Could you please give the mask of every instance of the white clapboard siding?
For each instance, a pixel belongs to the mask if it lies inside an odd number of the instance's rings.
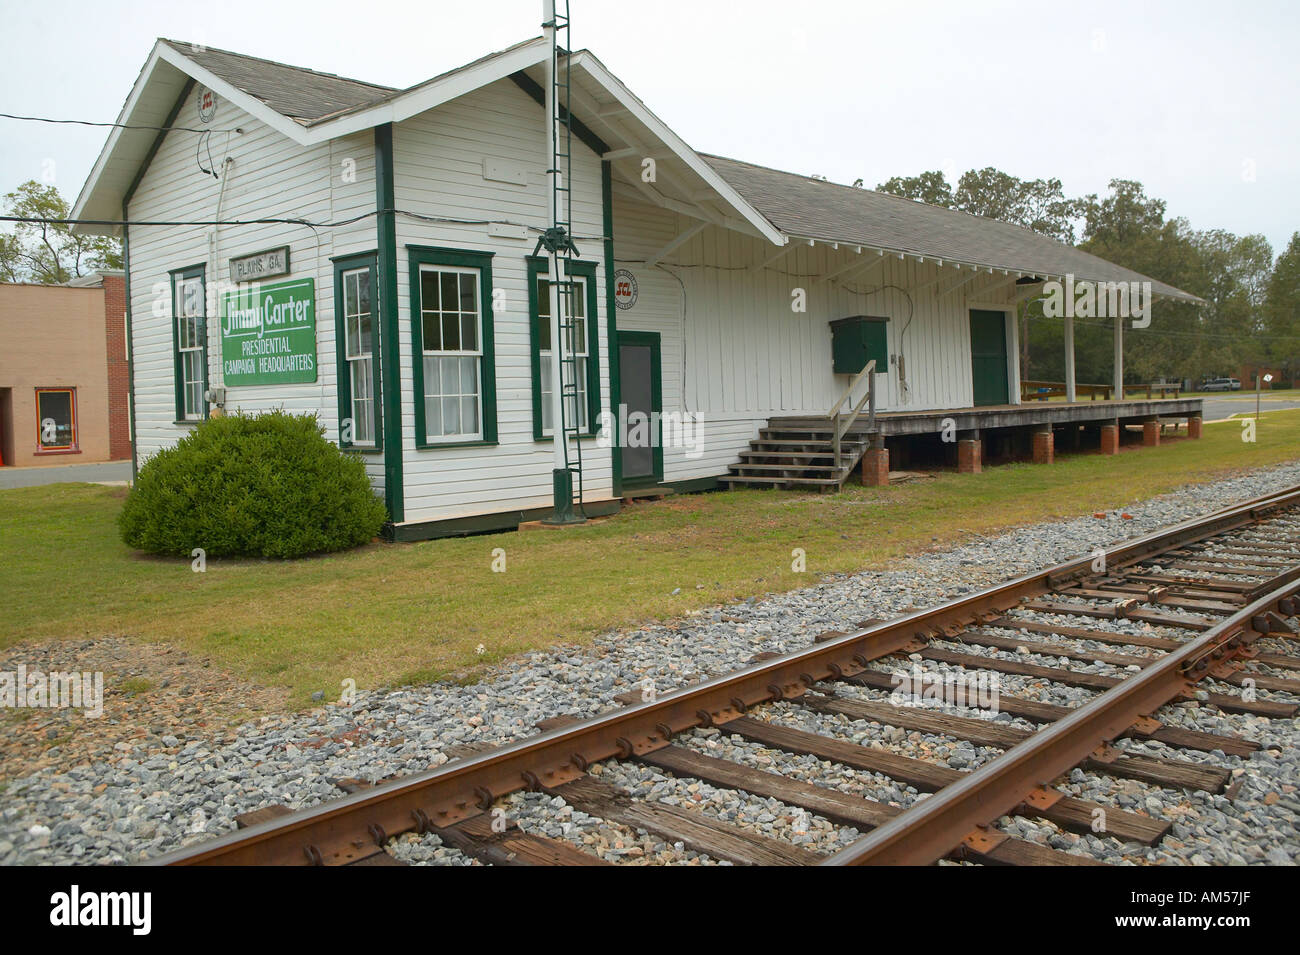
[[[619,330],[651,332],[660,334],[663,413],[699,414],[699,445],[668,444],[663,448],[664,481],[680,481],[721,475],[767,420],[767,416],[753,411],[721,414],[714,408],[701,408],[698,399],[699,387],[690,387],[683,391],[683,382],[708,382],[716,377],[716,369],[703,364],[704,353],[695,349],[688,355],[683,348],[685,324],[695,317],[683,311],[683,284],[686,280],[685,271],[668,265],[647,270],[640,264],[693,223],[644,203],[624,201],[614,197],[615,266],[632,270],[639,288],[636,305],[617,313]]]
[[[372,133],[359,133],[321,146],[302,148],[229,103],[222,100],[209,142],[200,143],[198,134],[180,131],[169,132],[141,181],[128,209],[132,220],[216,220],[220,200],[220,219],[302,218],[323,223],[367,214],[353,225],[333,229],[281,224],[209,227],[179,226],[133,226],[130,231],[130,251],[136,427],[140,455],[145,457],[175,443],[190,427],[174,423],[174,372],[169,271],[200,264],[207,265],[209,377],[211,386],[223,386],[218,315],[219,294],[227,287],[229,258],[283,245],[290,246],[291,278],[313,278],[316,284],[317,382],[305,384],[234,388],[227,392],[227,411],[255,412],[279,408],[297,413],[316,412],[331,439],[338,439],[333,273],[331,257],[375,249],[376,238],[374,174]],[[366,455],[367,469],[378,490],[382,490],[382,461],[379,455]],[[179,114],[181,125],[197,125],[193,93]],[[199,168],[199,160],[223,173],[225,185]]]
[[[777,247],[740,233],[711,226],[674,251],[665,262],[646,270],[645,260],[697,221],[616,193],[614,203],[615,266],[631,270],[639,286],[636,305],[618,313],[619,330],[658,332],[661,337],[664,410],[701,414],[705,428],[705,454],[690,459],[679,449],[665,448],[665,480],[721,474],[772,416],[826,414],[850,380],[832,373],[830,320],[860,314],[888,317],[889,367],[878,369],[878,410],[929,410],[970,406],[973,400],[968,310],[991,275],[954,294],[938,298],[933,280],[940,276],[938,264],[802,243],[756,274],[750,267],[773,256]],[[863,267],[831,283],[819,280],[855,260]],[[796,288],[806,293],[806,313],[791,309]],[[1015,322],[1008,322],[1009,357],[1013,363],[1016,349]],[[900,380],[897,358],[902,356],[906,380]],[[960,274],[948,267],[943,278]]]
[[[502,80],[394,126],[396,208],[397,264],[405,518],[412,523],[547,506],[551,499],[552,445],[534,440],[526,259],[549,220],[544,111],[509,80]],[[859,261],[874,267],[831,284],[819,279],[855,259],[853,250],[801,245],[756,274],[750,268],[777,250],[764,240],[710,225],[651,269],[644,262],[698,221],[614,193],[615,266],[628,268],[638,281],[638,302],[616,316],[620,329],[660,333],[664,413],[700,417],[699,443],[664,448],[665,480],[674,481],[721,475],[772,416],[825,414],[848,380],[832,374],[830,320],[857,314],[888,316],[889,365],[878,376],[880,410],[920,410],[970,406],[972,395],[968,310],[986,279],[952,296],[935,297],[936,264],[865,255]],[[224,101],[208,143],[182,130],[167,135],[129,207],[132,220],[214,219],[222,219],[284,217],[332,223],[360,215],[350,226],[314,229],[290,223],[211,227],[134,226],[130,243],[137,439],[142,457],[173,444],[188,428],[175,423],[169,271],[206,263],[209,295],[209,380],[222,386],[216,299],[227,280],[229,258],[288,244],[293,277],[316,280],[318,379],[312,384],[232,389],[226,394],[228,410],[315,412],[332,440],[338,438],[333,258],[377,248],[373,132],[367,131],[303,149]],[[493,447],[416,448],[413,392],[409,244],[493,252],[493,284],[505,303],[494,308],[498,444]],[[595,263],[601,408],[610,404],[600,160],[584,143],[573,140],[573,229],[583,260]],[[585,493],[591,501],[612,495],[612,451],[584,441]],[[526,168],[526,184],[484,178],[485,159]],[[489,222],[530,226],[527,239],[493,236]],[[383,488],[382,455],[369,454],[366,466],[378,490]],[[185,125],[198,121],[192,96],[179,113]],[[806,312],[791,310],[793,290],[806,293]],[[223,171],[224,183],[199,169],[199,161]],[[1007,331],[1012,364],[1016,353],[1014,321]]]
[[[421,215],[455,219],[505,221],[534,227],[525,240],[490,236],[487,226],[427,222],[407,216],[398,216],[400,338],[403,386],[403,461],[407,521],[436,520],[551,504],[553,444],[534,440],[526,257],[533,253],[539,231],[549,224],[549,188],[546,176],[545,113],[539,105],[509,80],[502,80],[394,127],[395,197],[397,208]],[[406,245],[436,246],[492,253],[493,292],[505,294],[505,308],[494,308],[498,441],[497,447],[416,449],[412,381],[411,294]],[[573,141],[573,230],[582,260],[596,263],[601,408],[608,406],[609,387],[600,159],[575,137]],[[588,499],[608,498],[612,493],[611,450],[583,442],[584,491]],[[485,157],[528,167],[527,185],[484,178]]]
[[[536,231],[526,240],[491,237],[486,226],[431,223],[400,214],[397,218],[405,520],[439,520],[550,504],[552,453],[550,442],[534,442],[525,256],[533,253]],[[231,156],[221,208],[222,219],[292,217],[331,222],[364,215],[356,224],[333,229],[283,225],[229,226],[218,228],[215,257],[209,247],[208,228],[139,226],[131,231],[131,253],[138,431],[142,456],[173,444],[188,428],[175,423],[169,271],[206,262],[212,316],[230,257],[289,244],[293,277],[316,279],[318,381],[312,384],[231,389],[226,397],[229,411],[278,409],[316,412],[333,440],[338,434],[332,257],[376,249],[373,134],[368,131],[304,150],[223,101],[216,130],[241,129],[212,135],[213,160],[218,167]],[[394,131],[396,207],[404,211],[441,218],[519,222],[540,229],[548,225],[544,113],[532,99],[506,80],[398,125]],[[408,244],[494,252],[493,288],[505,291],[506,307],[495,311],[498,448],[415,449]],[[197,168],[195,134],[169,134],[130,205],[133,219],[215,219],[220,183]],[[609,391],[599,157],[574,140],[574,229],[583,259],[596,263],[601,405],[607,405]],[[584,441],[585,494],[594,501],[612,494],[611,450]],[[486,157],[530,166],[527,186],[487,180],[482,174]],[[214,319],[209,326],[210,384],[221,385],[219,333]],[[376,489],[383,489],[382,455],[365,456]],[[182,107],[182,117],[196,112],[192,102]]]

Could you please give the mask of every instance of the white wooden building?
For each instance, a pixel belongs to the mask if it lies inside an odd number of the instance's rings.
[[[392,537],[406,539],[511,526],[549,510],[552,487],[548,305],[534,246],[549,222],[543,86],[550,42],[538,37],[402,91],[186,43],[157,41],[73,210],[84,230],[120,233],[127,243],[135,448],[142,458],[172,443],[212,412],[279,408],[318,414],[330,438],[361,453],[390,511]],[[1019,403],[1015,305],[1049,278],[1120,282],[1151,280],[1018,227],[695,152],[586,50],[568,56],[574,138],[571,175],[582,387],[582,490],[588,514],[607,513],[634,488],[701,489],[725,479],[771,418],[825,416],[853,378],[832,366],[832,321],[866,315],[877,362],[877,409],[904,412]],[[670,427],[648,447],[600,421],[621,420],[630,412],[661,412]],[[972,314],[995,329],[992,355],[972,353]],[[1155,297],[1192,300],[1188,294],[1153,281]]]

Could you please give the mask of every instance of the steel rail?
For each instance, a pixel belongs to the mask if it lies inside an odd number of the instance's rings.
[[[817,682],[861,673],[874,660],[917,645],[915,641],[952,634],[1010,610],[1024,600],[1091,574],[1092,555],[1022,576],[931,608],[879,623],[642,702],[496,748],[147,860],[146,864],[166,865],[347,864],[373,855],[390,837],[409,831],[425,832],[454,824],[488,810],[496,799],[520,790],[559,786],[583,775],[588,766],[604,759],[640,756],[666,746],[674,735],[697,727],[724,724],[742,716],[748,708],[781,699],[797,698]],[[1300,503],[1299,485],[1117,545],[1104,552],[1108,568],[1128,565],[1164,550],[1252,524],[1263,515]]]
[[[1291,580],[1124,681],[945,788],[934,794],[824,861],[824,865],[914,865],[931,863],[949,853],[974,831],[1016,808],[1033,788],[1047,785],[1100,747],[1122,736],[1135,721],[1187,692],[1195,681],[1212,673],[1215,665],[1225,663],[1272,629],[1276,607],[1300,591],[1300,584]]]

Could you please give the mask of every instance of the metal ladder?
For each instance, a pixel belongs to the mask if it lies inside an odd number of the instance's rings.
[[[560,350],[560,381],[556,384],[561,394],[559,422],[552,423],[562,431],[565,468],[573,475],[573,505],[585,517],[581,436],[584,432],[579,405],[577,343],[574,305],[578,287],[571,276],[570,263],[579,253],[572,239],[572,200],[570,172],[572,167],[571,86],[569,59],[570,43],[569,0],[557,0],[551,36],[551,67],[553,114],[547,118],[553,127],[551,166],[553,222],[538,244],[538,250],[544,246],[552,258],[557,282],[557,302],[560,307],[560,340],[551,344]]]

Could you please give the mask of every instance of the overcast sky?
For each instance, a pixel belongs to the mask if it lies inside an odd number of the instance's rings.
[[[938,167],[950,175],[990,165],[1024,178],[1060,177],[1069,196],[1104,191],[1111,178],[1134,178],[1196,228],[1264,233],[1278,253],[1300,225],[1300,5],[1293,2],[1030,3],[971,0],[932,3],[726,0],[572,0],[574,46],[589,48],[664,120],[697,149],[847,183],[861,177],[868,185]],[[0,0],[0,112],[107,121],[115,119],[156,37],[165,36],[403,87],[540,32],[541,0],[278,2],[263,0],[124,0],[115,3]],[[105,130],[0,121],[0,193],[52,169],[64,197],[74,200],[105,139]]]

